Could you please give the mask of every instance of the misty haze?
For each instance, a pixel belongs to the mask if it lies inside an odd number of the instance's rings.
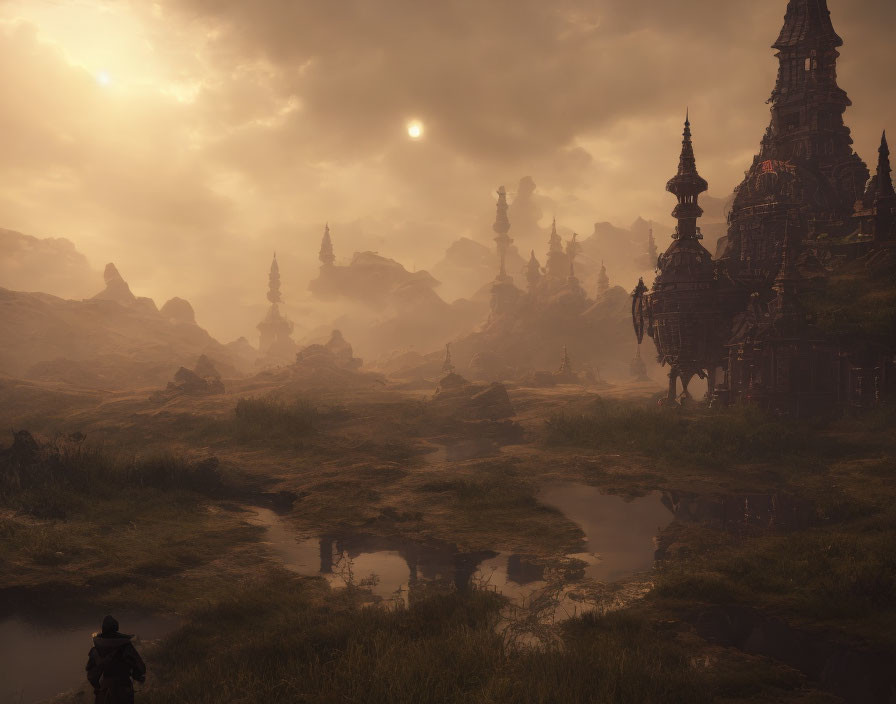
[[[0,631],[0,704],[293,702],[438,703],[846,702],[891,704],[896,698],[896,263],[896,202],[887,129],[896,130],[895,5],[887,0],[760,0],[756,2],[471,1],[158,0],[8,0],[0,4],[0,67],[6,92],[0,127]]]

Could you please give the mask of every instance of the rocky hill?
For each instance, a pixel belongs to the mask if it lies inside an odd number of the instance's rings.
[[[191,305],[183,299],[172,299],[159,310],[151,299],[134,296],[114,265],[106,266],[104,290],[91,299],[69,300],[44,293],[32,293],[0,288],[0,374],[34,380],[64,382],[75,386],[102,389],[121,389],[163,385],[180,366],[192,366],[200,354],[207,355],[224,376],[238,375],[245,365],[239,355],[218,342],[196,323]]]
[[[72,242],[63,238],[38,238],[11,230],[0,228],[0,286],[13,290],[40,291],[67,298],[82,298],[90,294],[96,287],[97,273],[90,265],[85,256],[77,250]]]

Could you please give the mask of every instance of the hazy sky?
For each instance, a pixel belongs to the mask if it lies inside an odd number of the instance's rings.
[[[393,0],[0,0],[0,78],[6,90],[0,117],[0,226],[39,236],[68,236],[97,267],[114,260],[137,294],[163,300],[178,294],[194,302],[200,322],[225,339],[252,332],[233,311],[263,306],[270,252],[279,251],[285,298],[305,298],[324,221],[329,220],[339,259],[369,248],[418,268],[431,266],[457,236],[489,236],[495,187],[531,174],[561,222],[587,235],[597,219],[627,224],[639,215],[668,222],[672,201],[663,187],[676,168],[683,111],[690,106],[699,167],[716,197],[729,193],[749,164],[766,124],[777,63],[770,48],[782,23],[785,0]],[[846,114],[862,158],[873,164],[881,128],[896,128],[896,92],[894,83],[896,4],[893,0],[829,0],[836,28],[844,39],[839,80],[856,105]],[[413,141],[406,130],[411,119],[423,123],[423,136]]]

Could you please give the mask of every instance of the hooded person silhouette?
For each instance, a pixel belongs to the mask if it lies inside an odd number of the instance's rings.
[[[133,704],[134,698],[132,679],[142,683],[145,679],[146,667],[131,641],[134,636],[118,632],[119,624],[113,616],[107,616],[103,619],[101,632],[93,634],[94,647],[90,650],[86,667],[88,680],[94,689],[96,704]]]

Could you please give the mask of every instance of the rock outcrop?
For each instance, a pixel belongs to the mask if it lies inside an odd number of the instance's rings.
[[[162,307],[159,312],[171,322],[188,325],[192,325],[196,324],[195,312],[191,304],[187,300],[177,297],[175,297],[168,300]]]
[[[453,371],[442,378],[430,403],[430,407],[437,412],[451,417],[457,420],[476,421],[496,421],[510,418],[516,414],[505,387],[502,383],[480,384],[472,384]]]
[[[92,268],[85,256],[79,252],[70,240],[62,238],[38,238],[15,231],[0,228],[0,281],[4,287],[14,290],[33,292],[43,292],[51,295],[80,300],[89,296],[95,291],[98,272]]]
[[[104,290],[94,298],[75,301],[40,293],[27,293],[0,289],[0,374],[37,381],[62,382],[78,388],[111,389],[134,389],[164,385],[171,377],[171,370],[186,360],[206,354],[222,372],[230,376],[239,376],[250,368],[241,358],[219,343],[195,322],[190,304],[182,299],[173,299],[159,312],[150,299],[135,297],[113,264],[106,269]]]
[[[93,300],[104,300],[113,301],[124,306],[129,306],[135,304],[137,299],[131,291],[129,286],[123,278],[113,263],[108,263],[105,268],[104,273],[105,289],[99,293],[93,296]]]
[[[192,370],[180,366],[175,374],[173,381],[169,382],[165,390],[156,392],[151,396],[151,400],[158,402],[164,402],[183,395],[192,396],[201,396],[224,393],[225,388],[219,373],[209,358],[205,355],[201,355]]]

